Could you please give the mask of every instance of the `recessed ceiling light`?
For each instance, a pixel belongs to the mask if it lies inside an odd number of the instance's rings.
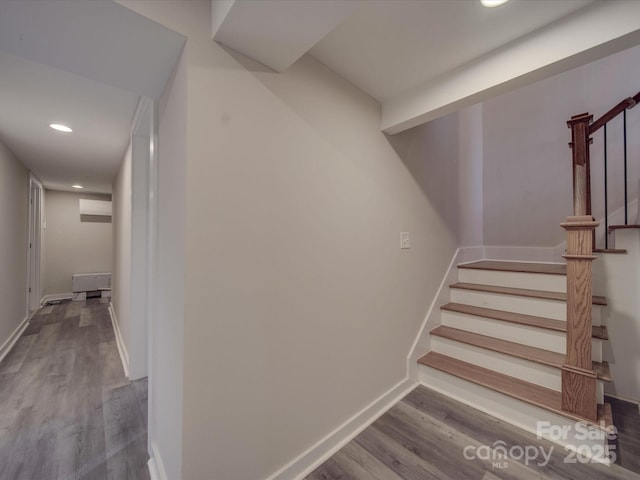
[[[72,184],[72,188],[78,189],[82,189],[85,187],[83,186],[78,184],[74,184],[73,186]]]
[[[58,131],[66,133],[69,133],[73,131],[70,127],[67,126],[62,124],[57,124],[53,123],[49,125],[50,127],[51,128]]]
[[[508,2],[510,0],[480,0],[482,5],[489,8],[496,7],[504,4]]]

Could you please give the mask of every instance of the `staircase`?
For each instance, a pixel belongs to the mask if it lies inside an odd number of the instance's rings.
[[[598,420],[594,422],[564,411],[561,400],[561,371],[566,356],[566,265],[560,264],[481,261],[458,266],[458,281],[450,286],[450,303],[441,306],[441,324],[430,332],[431,351],[419,359],[421,383],[470,404],[535,433],[539,431],[538,421],[547,421],[551,425],[573,428],[577,420],[593,427],[599,445],[605,445],[602,429],[612,424],[610,407],[604,403],[603,383],[611,380],[608,363],[602,361],[602,345],[608,338],[606,327],[600,324],[602,310],[608,304],[602,296],[592,296],[593,325],[592,330],[593,367],[597,374]],[[571,438],[566,438],[563,444],[572,444]]]
[[[621,102],[596,121],[588,113],[575,116],[567,123],[572,130],[574,212],[561,226],[567,231],[566,263],[539,263],[484,260],[458,265],[457,280],[449,285],[449,302],[440,306],[440,324],[429,332],[430,350],[418,360],[420,381],[424,385],[538,435],[576,450],[584,456],[606,463],[610,462],[608,434],[613,432],[611,408],[604,400],[604,384],[612,380],[609,364],[603,360],[603,345],[610,338],[606,326],[601,325],[608,299],[592,292],[594,284],[603,293],[602,278],[592,279],[592,263],[599,255],[626,256],[626,245],[610,245],[609,236],[621,231],[639,230],[639,225],[628,225],[626,133],[624,164],[624,225],[608,225],[607,214],[606,139],[608,122],[622,113],[626,130],[626,110],[640,102],[640,93]],[[604,133],[605,157],[605,247],[596,249],[596,228],[599,224],[592,216],[589,148],[592,142],[591,135],[603,127]],[[638,251],[637,239],[627,244],[630,248]],[[624,260],[604,264],[617,264],[624,272]]]

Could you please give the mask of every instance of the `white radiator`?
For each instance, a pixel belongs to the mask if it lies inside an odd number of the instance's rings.
[[[83,215],[103,216],[112,217],[112,202],[110,201],[95,200],[85,199],[79,199],[79,204],[80,214]]]
[[[72,275],[72,288],[74,293],[79,292],[84,292],[97,291],[103,289],[111,289],[111,273],[92,273],[90,274],[76,274]]]

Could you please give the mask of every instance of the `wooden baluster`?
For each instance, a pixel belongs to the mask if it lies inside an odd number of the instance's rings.
[[[591,233],[598,225],[591,216],[573,216],[567,218],[567,222],[560,225],[567,231],[567,252],[564,256],[567,261],[567,350],[566,361],[562,368],[562,409],[593,421],[597,421],[596,376],[592,363],[592,262],[596,257],[592,254]]]

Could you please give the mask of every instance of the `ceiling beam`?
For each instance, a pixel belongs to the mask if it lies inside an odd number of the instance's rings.
[[[361,0],[346,1],[342,0],[308,0],[302,1],[280,0],[212,0],[212,38],[221,44],[254,59],[278,72],[283,72],[361,5]]]
[[[382,130],[388,134],[394,134],[487,99],[494,96],[554,75],[640,44],[640,1],[609,0],[605,2],[596,2],[575,14],[559,21],[437,79],[420,85],[382,102]]]

